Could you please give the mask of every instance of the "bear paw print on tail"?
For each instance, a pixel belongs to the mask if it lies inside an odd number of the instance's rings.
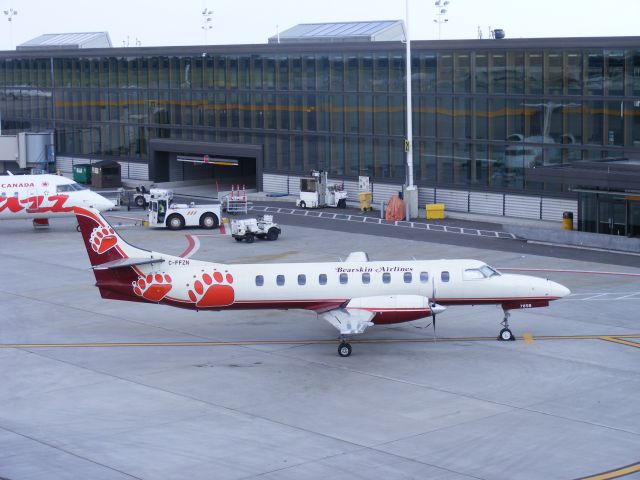
[[[134,293],[139,296],[144,298],[149,301],[158,302],[163,299],[172,288],[172,278],[167,274],[155,273],[157,274],[149,274],[145,276],[139,276],[138,280],[132,283]]]
[[[117,238],[113,229],[113,228],[105,226],[106,227],[95,227],[92,232],[89,240],[91,245],[92,249],[99,254],[106,252],[117,244]]]
[[[192,286],[187,285],[188,289],[188,295],[191,301],[195,303],[196,307],[202,308],[227,306],[233,304],[235,296],[232,285],[234,280],[232,275],[228,273],[224,274],[218,271],[211,273],[201,273],[198,277],[194,276],[195,280]]]

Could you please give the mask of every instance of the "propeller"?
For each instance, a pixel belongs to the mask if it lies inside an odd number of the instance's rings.
[[[432,294],[431,301],[429,305],[432,313],[433,319],[432,323],[433,327],[433,337],[434,343],[437,342],[436,329],[436,319],[437,313],[434,308],[438,305],[435,302],[436,294],[435,277],[434,273],[432,280]]]

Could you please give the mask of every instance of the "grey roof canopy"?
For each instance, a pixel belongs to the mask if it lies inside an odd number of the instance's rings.
[[[361,41],[365,42],[382,41],[397,41],[404,40],[404,22],[400,20],[388,20],[386,21],[369,21],[301,24],[297,25],[269,38],[269,43],[339,42],[350,41]]]
[[[100,48],[111,48],[112,46],[108,32],[87,32],[83,33],[72,33],[44,34],[21,44],[16,47],[16,50],[34,50],[63,49]]]

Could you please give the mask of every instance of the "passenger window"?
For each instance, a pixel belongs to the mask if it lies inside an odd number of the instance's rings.
[[[410,272],[405,272],[403,276],[404,282],[405,283],[411,283],[412,281],[412,273]]]
[[[255,278],[255,282],[256,286],[263,286],[264,284],[264,279],[263,275],[257,275]]]
[[[421,272],[420,275],[420,282],[423,283],[428,283],[429,279],[429,277],[428,272]]]
[[[341,273],[339,278],[340,284],[347,284],[348,282],[348,274],[344,273]]]
[[[391,276],[389,272],[385,272],[382,277],[383,283],[387,284],[390,283],[391,279]]]
[[[277,275],[276,280],[277,285],[279,286],[283,286],[285,283],[285,276],[283,275]]]
[[[298,285],[305,285],[306,283],[306,275],[302,274],[299,274],[298,277]]]
[[[325,274],[319,274],[318,280],[320,285],[326,285],[327,283],[327,275]]]
[[[365,284],[369,284],[370,282],[370,274],[368,273],[363,273],[362,276],[362,283]]]
[[[450,276],[450,275],[448,271],[445,271],[441,272],[441,281],[444,282],[449,282]]]

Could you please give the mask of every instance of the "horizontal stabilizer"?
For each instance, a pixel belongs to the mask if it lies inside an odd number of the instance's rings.
[[[139,265],[143,265],[156,263],[160,263],[166,261],[162,258],[121,258],[98,265],[91,267],[95,270],[104,270],[122,268],[134,266]]]
[[[369,257],[367,253],[362,251],[359,251],[355,252],[351,252],[347,257],[344,262],[367,262],[369,261]]]

